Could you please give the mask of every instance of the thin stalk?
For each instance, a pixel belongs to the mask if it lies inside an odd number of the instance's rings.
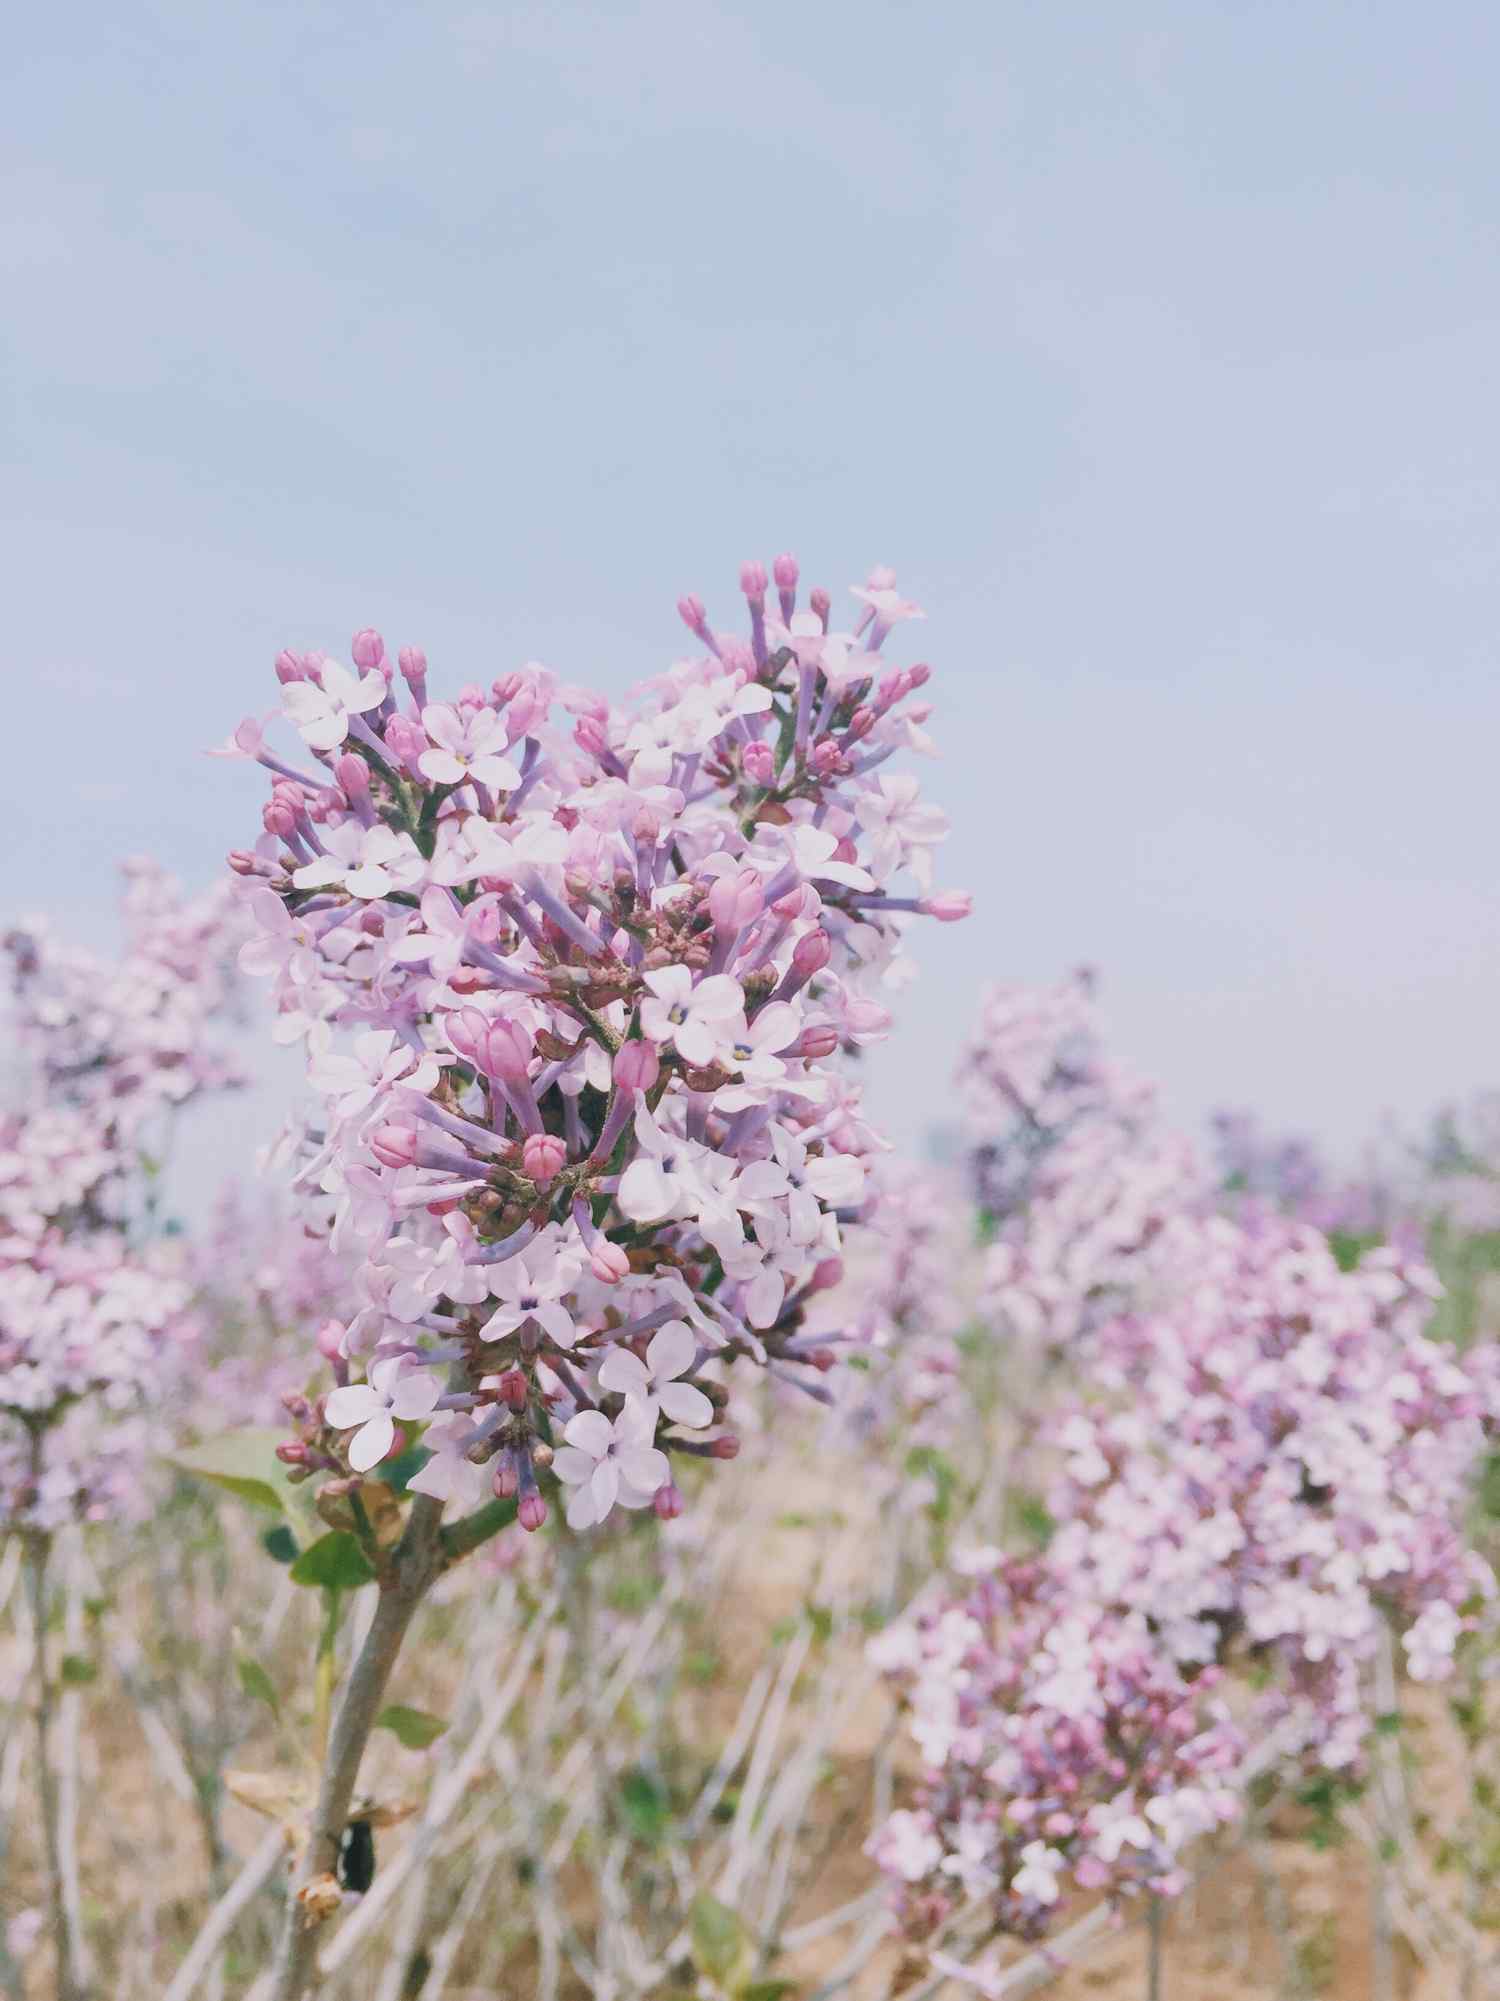
[[[50,1921],[56,1958],[59,2001],[86,2001],[86,1989],[75,1952],[75,1942],[69,1921],[66,1879],[61,1845],[59,1792],[50,1754],[55,1695],[46,1637],[46,1595],[52,1539],[48,1531],[27,1528],[23,1536],[23,1568],[33,1636],[32,1662],[33,1700],[38,1801],[42,1823]],[[40,1471],[41,1432],[32,1433],[32,1454],[35,1470]]]
[[[336,1651],[342,1595],[336,1586],[324,1590],[324,1615],[318,1643],[314,1679],[314,1711],[313,1734],[314,1757],[321,1766],[327,1752],[334,1690],[336,1683]]]
[[[1149,1895],[1147,1917],[1147,2001],[1162,2001],[1164,1973],[1164,1908],[1162,1898],[1154,1892]]]
[[[321,1925],[315,1897],[306,1895],[312,1886],[336,1877],[337,1863],[362,1758],[391,1673],[415,1611],[444,1565],[439,1538],[442,1503],[421,1495],[415,1501],[404,1533],[379,1584],[380,1597],[364,1643],[346,1678],[324,1758],[318,1798],[306,1846],[295,1870],[281,1929],[271,1989],[271,2001],[300,2001],[313,1984]]]

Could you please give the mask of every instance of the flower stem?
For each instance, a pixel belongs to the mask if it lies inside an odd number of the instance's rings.
[[[28,1528],[23,1535],[23,1566],[33,1634],[32,1665],[38,1801],[42,1823],[50,1918],[56,1958],[59,2001],[85,2001],[87,1990],[79,1965],[70,1921],[61,1840],[59,1791],[50,1753],[55,1694],[46,1639],[46,1589],[52,1538],[47,1530]],[[33,1459],[40,1460],[41,1432],[32,1433]]]
[[[283,1921],[272,1985],[272,2001],[297,2001],[310,1990],[314,1977],[320,1924],[315,1903],[301,1894],[321,1878],[334,1877],[363,1753],[376,1718],[389,1677],[417,1606],[445,1565],[439,1539],[442,1504],[428,1496],[416,1497],[405,1531],[380,1582],[379,1601],[365,1641],[348,1674],[331,1730],[309,1840],[296,1868]]]

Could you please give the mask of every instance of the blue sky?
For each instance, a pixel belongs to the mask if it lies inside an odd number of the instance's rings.
[[[921,1134],[982,980],[1100,966],[1122,1055],[1162,1076],[1182,1116],[1235,1100],[1348,1147],[1379,1119],[1500,1078],[1495,816],[1500,266],[1499,13],[1491,4],[859,5],[422,6],[180,4],[29,10],[10,32],[0,231],[3,494],[10,738],[5,903],[98,923],[113,855],[146,848],[198,880],[255,824],[256,780],[197,754],[270,696],[269,661],[282,642],[343,650],[357,624],[427,646],[439,685],[535,659],[617,691],[679,649],[674,596],[691,587],[731,617],[737,562],[789,546],[835,591],[885,561],[923,604],[945,760],[927,775],[956,825],[944,879],[976,891],[973,923],[925,933],[926,974],[879,1069],[875,1099],[906,1140]],[[233,1115],[224,1152],[266,1121],[266,1095]]]

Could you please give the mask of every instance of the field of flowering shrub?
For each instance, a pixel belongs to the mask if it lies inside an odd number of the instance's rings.
[[[896,658],[921,611],[876,570],[841,611],[785,557],[741,569],[742,625],[681,599],[687,654],[621,706],[529,665],[482,686],[362,629],[343,660],[283,651],[273,704],[217,750],[247,821],[221,882],[194,897],[145,861],[125,869],[119,953],[104,958],[18,910],[5,930],[9,1057],[0,1122],[0,1993],[12,2001],[470,1997],[831,2001],[833,1996],[1466,1997],[1500,1993],[1500,1778],[1489,1719],[1499,1655],[1500,1109],[1480,1098],[1346,1180],[1234,1112],[1199,1144],[1111,1049],[1091,975],[1036,989],[1007,982],[1002,940],[958,1062],[933,1057],[933,1124],[960,1137],[941,1164],[897,1156],[861,1101],[929,921],[970,919],[969,897],[941,883],[941,782],[919,791],[912,764],[941,745],[925,665]],[[305,1052],[302,1108],[265,1162],[222,1157],[223,1194],[182,1227],[165,1165],[179,1120],[211,1126],[263,1037]]]

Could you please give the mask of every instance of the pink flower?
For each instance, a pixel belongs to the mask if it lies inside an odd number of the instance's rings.
[[[433,704],[422,710],[422,722],[435,748],[424,751],[418,759],[419,769],[436,784],[457,785],[471,779],[493,791],[510,791],[521,783],[521,772],[504,753],[508,741],[505,720],[492,708],[479,708],[466,718],[448,704]]]
[[[438,1381],[429,1370],[409,1370],[404,1357],[374,1363],[369,1382],[337,1388],[325,1400],[328,1422],[338,1430],[357,1428],[349,1446],[349,1464],[356,1471],[365,1472],[381,1462],[392,1447],[396,1420],[421,1420],[432,1412],[439,1394]]]

